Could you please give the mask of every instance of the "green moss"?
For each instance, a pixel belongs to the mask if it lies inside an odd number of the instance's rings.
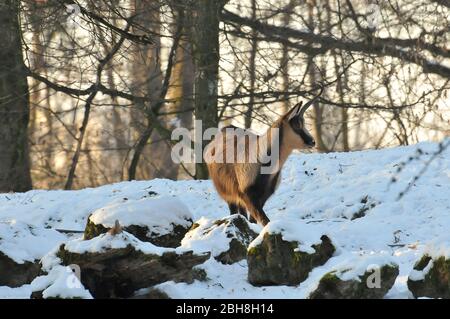
[[[322,289],[325,289],[329,291],[335,291],[340,283],[342,282],[340,278],[338,277],[334,271],[333,271],[324,275],[321,279],[319,283],[319,285],[322,285]]]
[[[334,250],[330,240],[326,236],[322,236],[322,243],[314,246],[315,252],[311,254],[302,251],[298,251],[299,242],[295,241],[284,241],[281,233],[271,234],[265,233],[261,244],[248,250],[247,257],[249,269],[248,276],[249,282],[256,286],[267,285],[297,285],[306,279],[310,271],[314,268],[325,263],[331,256]]]
[[[214,221],[214,225],[220,226],[220,225],[229,223],[229,221],[224,219],[220,220],[218,220]]]
[[[322,277],[317,288],[310,296],[311,299],[379,299],[384,297],[385,295],[393,285],[398,274],[398,267],[391,265],[385,265],[380,269],[381,281],[381,286],[378,288],[369,288],[367,284],[367,279],[374,273],[371,271],[366,271],[361,277],[344,281],[338,277],[336,271],[329,272]]]
[[[247,251],[247,255],[251,255],[255,256],[259,254],[260,249],[259,246],[252,246],[254,247],[250,247]]]
[[[102,225],[97,225],[90,220],[90,215],[87,220],[87,224],[86,225],[83,239],[85,240],[89,240],[102,234],[107,232],[108,230],[108,228],[107,228]]]
[[[296,241],[289,242],[290,245],[293,250],[297,249],[299,247],[299,243],[297,241]],[[281,234],[280,235],[281,237]]]
[[[422,270],[428,265],[432,258],[428,255],[425,254],[415,265],[414,268],[416,270]]]
[[[329,285],[336,285],[340,280],[338,276],[337,277],[335,270],[324,275],[320,281],[320,283],[326,284]]]
[[[446,260],[443,256],[434,259],[425,253],[414,266],[414,269],[422,272],[433,259],[433,264],[431,268],[422,280],[414,280],[408,279],[408,288],[416,298],[420,297],[441,298],[450,298],[450,260]]]
[[[304,262],[307,258],[307,254],[302,252],[294,252],[293,254],[292,263],[292,267],[299,267],[301,264],[303,260]]]

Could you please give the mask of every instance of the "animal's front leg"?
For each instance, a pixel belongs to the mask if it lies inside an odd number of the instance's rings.
[[[228,206],[230,211],[230,215],[233,215],[238,213],[238,207],[237,205],[232,203],[228,203]]]

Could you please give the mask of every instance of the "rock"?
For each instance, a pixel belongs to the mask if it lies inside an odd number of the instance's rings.
[[[299,251],[299,241],[284,241],[281,233],[271,233],[267,232],[263,234],[261,242],[255,245],[252,244],[248,251],[247,262],[248,260],[248,279],[250,283],[256,286],[267,285],[296,285],[305,280],[312,269],[323,264],[333,255],[335,248],[329,238],[325,235],[321,236],[318,244],[311,245],[312,252]]]
[[[160,198],[149,198],[133,201],[127,200],[126,202],[113,204],[97,210],[89,217],[87,223],[84,234],[84,239],[88,240],[106,232],[114,226],[115,221],[118,221],[125,231],[129,232],[142,241],[148,242],[161,247],[177,247],[181,244],[181,240],[192,226],[192,216],[188,209],[180,200],[170,197],[162,197]]]
[[[82,285],[91,293],[94,298],[127,298],[133,296],[134,292],[143,288],[147,288],[166,281],[184,282],[191,283],[196,279],[200,280],[205,279],[205,273],[192,267],[200,264],[209,259],[209,254],[201,255],[196,255],[191,252],[178,252],[172,249],[155,247],[151,244],[142,242],[126,232],[123,232],[115,236],[108,234],[101,235],[89,241],[82,241],[61,245],[57,255],[62,261],[63,265],[77,264],[80,268]],[[105,244],[109,245],[106,249]]]
[[[0,223],[0,286],[18,287],[30,283],[33,279],[39,275],[41,268],[38,261],[53,248],[57,246],[64,241],[65,237],[54,230],[36,227],[24,223],[13,221],[15,222],[4,222]]]
[[[398,266],[393,264],[386,264],[375,270],[371,269],[364,272],[363,274],[351,279],[341,279],[341,272],[335,271],[327,273],[320,281],[318,287],[309,297],[311,299],[379,299],[383,298],[392,287],[399,273]],[[379,271],[379,286],[377,285],[375,277],[376,275],[375,271]]]
[[[40,266],[38,261],[34,262],[29,262],[27,261],[21,264],[16,262],[1,252],[0,253],[0,286],[19,287],[25,284],[29,284],[35,277],[37,277],[40,271]]]
[[[422,297],[437,298],[450,299],[450,259],[443,256],[438,256],[432,257],[426,254],[415,264],[415,265],[408,278],[407,284],[409,289],[415,298]]]
[[[160,290],[155,288],[151,288],[149,291],[144,294],[134,296],[130,299],[171,299],[166,293]]]
[[[241,215],[237,214],[214,221],[203,219],[196,223],[186,235],[182,242],[182,247],[191,249],[197,252],[204,252],[209,251],[215,259],[225,264],[231,264],[237,262],[246,258],[247,254],[247,248],[252,241],[257,237],[257,233],[252,230],[246,218]]]

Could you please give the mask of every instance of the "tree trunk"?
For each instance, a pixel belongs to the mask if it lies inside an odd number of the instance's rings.
[[[344,87],[346,87],[347,75],[345,71],[340,77],[339,75],[339,65],[345,65],[344,62],[345,62],[341,51],[340,54],[340,64],[338,61],[338,57],[336,52],[333,53],[334,57],[335,71],[337,79],[336,85],[337,89],[337,92],[339,96],[339,102],[343,105],[345,104]],[[344,151],[346,152],[350,151],[349,140],[348,117],[348,110],[344,107],[340,108],[341,118],[341,122],[342,142],[342,146]]]
[[[320,106],[318,102],[313,103],[314,117],[314,132],[317,148],[321,152],[327,152],[327,148],[324,142],[323,134],[322,130],[323,116],[323,110]],[[317,67],[314,61],[314,56],[310,56],[311,65],[309,67],[309,81],[312,87],[316,84],[317,79]],[[313,12],[313,6],[316,4],[313,2],[308,4],[308,20],[310,31],[314,30],[314,26],[315,22]]]
[[[251,48],[249,62],[250,87],[250,94],[249,103],[247,107],[247,110],[245,114],[245,128],[250,128],[252,123],[253,113],[255,102],[255,98],[254,93],[255,95],[256,71],[256,56],[258,48],[257,31],[253,29],[251,35]],[[251,0],[252,13],[252,17],[251,15],[252,20],[256,20],[256,0]]]
[[[219,31],[220,13],[226,1],[224,0],[195,0],[191,2],[192,13],[192,25],[191,40],[193,47],[193,55],[195,70],[194,93],[194,100],[195,118],[202,121],[202,137],[204,131],[209,128],[218,126],[218,111],[217,102],[218,80],[219,61],[220,57],[219,48]],[[203,161],[201,154],[196,154],[196,170],[195,175],[196,179],[208,179],[208,172],[205,164]],[[202,146],[202,151],[208,142],[203,140],[200,141],[196,140],[195,143]]]
[[[129,167],[129,174],[128,179],[133,180],[137,178],[149,179],[158,178],[163,178],[176,179],[178,174],[178,166],[171,160],[171,148],[166,142],[167,138],[159,134],[157,130],[153,129],[154,124],[150,113],[143,117],[147,118],[144,129],[140,131],[140,138]],[[142,92],[150,97],[149,105],[156,105],[160,99],[164,78],[161,68],[161,39],[158,37],[155,44],[151,46],[138,45],[133,72],[137,87],[134,89]],[[161,32],[161,24],[160,1],[138,0],[135,3],[135,11],[138,15],[135,21],[141,26],[157,34]],[[171,117],[163,115],[160,119],[162,123],[168,123]],[[162,106],[163,112],[168,111],[166,106]],[[167,124],[163,125],[166,129],[170,126]],[[141,117],[143,113],[139,112]]]
[[[24,66],[21,43],[21,32],[18,18],[19,10],[19,1],[15,0],[4,0],[0,2],[0,27],[2,30],[0,33],[0,103],[0,192],[16,191],[21,192],[29,190],[32,188],[30,169],[27,128],[29,120],[29,97],[26,70]]]
[[[280,63],[280,68],[282,75],[282,90],[285,94],[282,101],[283,113],[288,112],[290,108],[289,99],[288,101],[289,95],[288,95],[290,87],[289,82],[289,65],[290,61],[289,52],[289,46],[282,44],[282,55]],[[288,4],[285,8],[285,11],[282,18],[283,26],[288,27],[291,20],[291,16],[296,5],[296,1],[290,0]]]

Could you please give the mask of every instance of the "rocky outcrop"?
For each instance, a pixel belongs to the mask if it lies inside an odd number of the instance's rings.
[[[118,221],[125,231],[132,234],[140,240],[145,242],[149,242],[160,247],[170,247],[174,248],[179,246],[183,238],[192,226],[192,216],[187,207],[179,200],[175,198],[154,198],[150,199],[144,199],[137,201],[127,201],[123,203],[118,203],[99,209],[89,216],[84,234],[84,239],[88,240],[105,233],[114,226],[115,221]]]
[[[312,252],[308,252],[299,250],[299,241],[284,241],[281,233],[272,233],[266,232],[263,236],[262,240],[256,245],[252,245],[249,249],[247,258],[248,264],[248,279],[250,283],[257,286],[266,285],[296,285],[305,280],[312,269],[325,263],[334,254],[335,248],[330,240],[326,235],[321,236],[318,244],[311,245]]]
[[[387,264],[375,269],[366,270],[363,274],[350,279],[341,279],[341,272],[333,271],[328,273],[321,279],[317,288],[309,296],[310,299],[379,299],[383,298],[392,287],[399,273],[398,266],[393,264]]]
[[[180,246],[182,240],[192,225],[192,220],[188,220],[191,226],[183,225],[178,225],[172,224],[173,230],[169,233],[161,235],[160,233],[152,231],[146,226],[134,225],[124,226],[123,229],[128,232],[132,234],[136,237],[142,241],[151,243],[157,246],[164,247],[170,247],[174,248]],[[88,221],[85,230],[84,235],[84,239],[88,240],[108,232],[112,227],[106,227],[100,224],[96,224],[89,219],[88,217]]]
[[[231,264],[247,258],[247,248],[252,241],[257,237],[257,233],[252,230],[246,218],[241,215],[232,215],[219,220],[203,222],[194,224],[192,228],[186,235],[182,242],[182,246],[189,249],[194,249],[194,251],[210,251],[216,260],[224,264]]]
[[[415,298],[424,297],[450,299],[450,259],[443,256],[432,257],[428,255],[424,255],[415,265],[412,272],[410,273],[407,284],[409,289]]]
[[[30,283],[33,279],[39,275],[41,267],[39,263],[40,259],[48,253],[52,248],[57,247],[65,240],[64,236],[56,231],[35,226],[21,222],[13,221],[7,222],[0,222],[0,286],[18,287]]]
[[[171,299],[166,293],[160,290],[155,288],[151,288],[149,291],[143,294],[139,294],[132,297],[130,298],[133,299]]]
[[[127,298],[132,296],[136,290],[150,287],[166,281],[184,282],[191,283],[194,279],[203,280],[207,275],[201,270],[193,269],[193,267],[202,263],[209,258],[209,254],[199,255],[188,252],[179,253],[173,250],[168,250],[163,252],[147,253],[130,244],[125,247],[105,249],[97,252],[74,252],[67,249],[65,245],[61,246],[57,254],[63,265],[77,264],[80,268],[82,285],[91,293],[94,298]],[[123,241],[128,242],[127,237]],[[100,236],[111,236],[108,234]],[[95,239],[104,240],[98,237]],[[97,247],[94,243],[93,247]]]
[[[18,263],[4,254],[0,250],[0,286],[19,287],[23,285],[31,282],[34,278],[38,276],[40,269],[39,261],[32,262],[26,261],[22,263]]]

